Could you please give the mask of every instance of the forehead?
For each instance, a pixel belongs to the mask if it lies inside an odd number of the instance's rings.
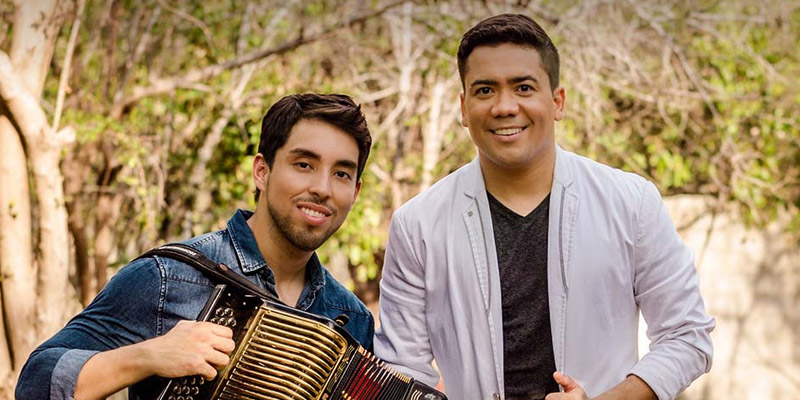
[[[359,152],[357,143],[354,137],[331,123],[315,119],[301,119],[292,128],[286,143],[277,151],[288,153],[298,149],[308,150],[314,152],[322,158],[329,158],[337,160],[350,160],[354,161],[358,159]]]
[[[487,79],[498,80],[511,77],[531,75],[541,82],[550,83],[538,52],[534,47],[509,43],[504,43],[497,45],[485,45],[476,47],[467,58],[466,63],[465,83],[469,86],[476,79],[482,80]]]

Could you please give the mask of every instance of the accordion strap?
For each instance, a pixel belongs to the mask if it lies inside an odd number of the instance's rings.
[[[201,272],[209,279],[216,284],[225,284],[233,286],[247,294],[256,296],[260,298],[283,304],[276,296],[266,291],[235,272],[230,270],[230,268],[224,264],[214,262],[198,250],[188,245],[176,243],[162,245],[150,250],[136,258],[138,259],[156,256],[167,257],[184,263],[193,267]]]

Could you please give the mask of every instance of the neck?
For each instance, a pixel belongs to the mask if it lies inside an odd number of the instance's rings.
[[[555,147],[546,152],[522,168],[513,168],[501,167],[494,163],[479,158],[483,177],[487,191],[507,207],[520,215],[527,215],[540,204],[550,192],[554,178],[555,160]]]
[[[267,262],[275,277],[276,290],[281,300],[290,305],[295,305],[302,290],[305,285],[306,275],[306,266],[313,252],[299,249],[292,245],[277,229],[266,207],[260,201],[254,213],[247,222],[254,235],[257,245],[262,256]]]

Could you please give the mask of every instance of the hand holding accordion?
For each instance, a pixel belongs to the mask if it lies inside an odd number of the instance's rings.
[[[348,332],[332,320],[285,306],[276,298],[229,269],[224,265],[213,262],[195,248],[181,244],[166,244],[146,252],[140,258],[156,255],[176,259],[197,268],[213,282],[218,283],[197,319],[229,327],[233,332],[235,347],[229,362],[214,379],[208,380],[198,375],[168,380],[155,398],[162,400],[268,400],[448,400],[444,394],[424,384],[391,369],[361,346]]]
[[[303,312],[241,291],[228,285],[219,284],[197,319],[226,326],[232,329],[236,348],[231,355],[231,362],[211,381],[197,376],[173,379],[166,384],[158,398],[165,400],[246,399],[407,400],[446,400],[445,395],[426,385],[391,369],[361,346],[341,326],[326,318]]]

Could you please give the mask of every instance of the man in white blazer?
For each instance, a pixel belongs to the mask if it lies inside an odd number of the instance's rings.
[[[678,235],[654,185],[637,175],[620,171],[560,149],[555,143],[554,124],[564,117],[566,93],[558,82],[559,60],[557,50],[543,29],[527,16],[505,14],[482,21],[463,36],[457,57],[464,92],[461,96],[462,120],[479,152],[477,158],[406,203],[393,215],[381,284],[380,325],[375,338],[375,353],[394,367],[429,384],[436,384],[440,376],[430,363],[436,360],[450,399],[672,399],[711,367],[713,318],[706,313],[691,252]],[[640,361],[636,344],[639,310],[648,324],[650,351]]]

